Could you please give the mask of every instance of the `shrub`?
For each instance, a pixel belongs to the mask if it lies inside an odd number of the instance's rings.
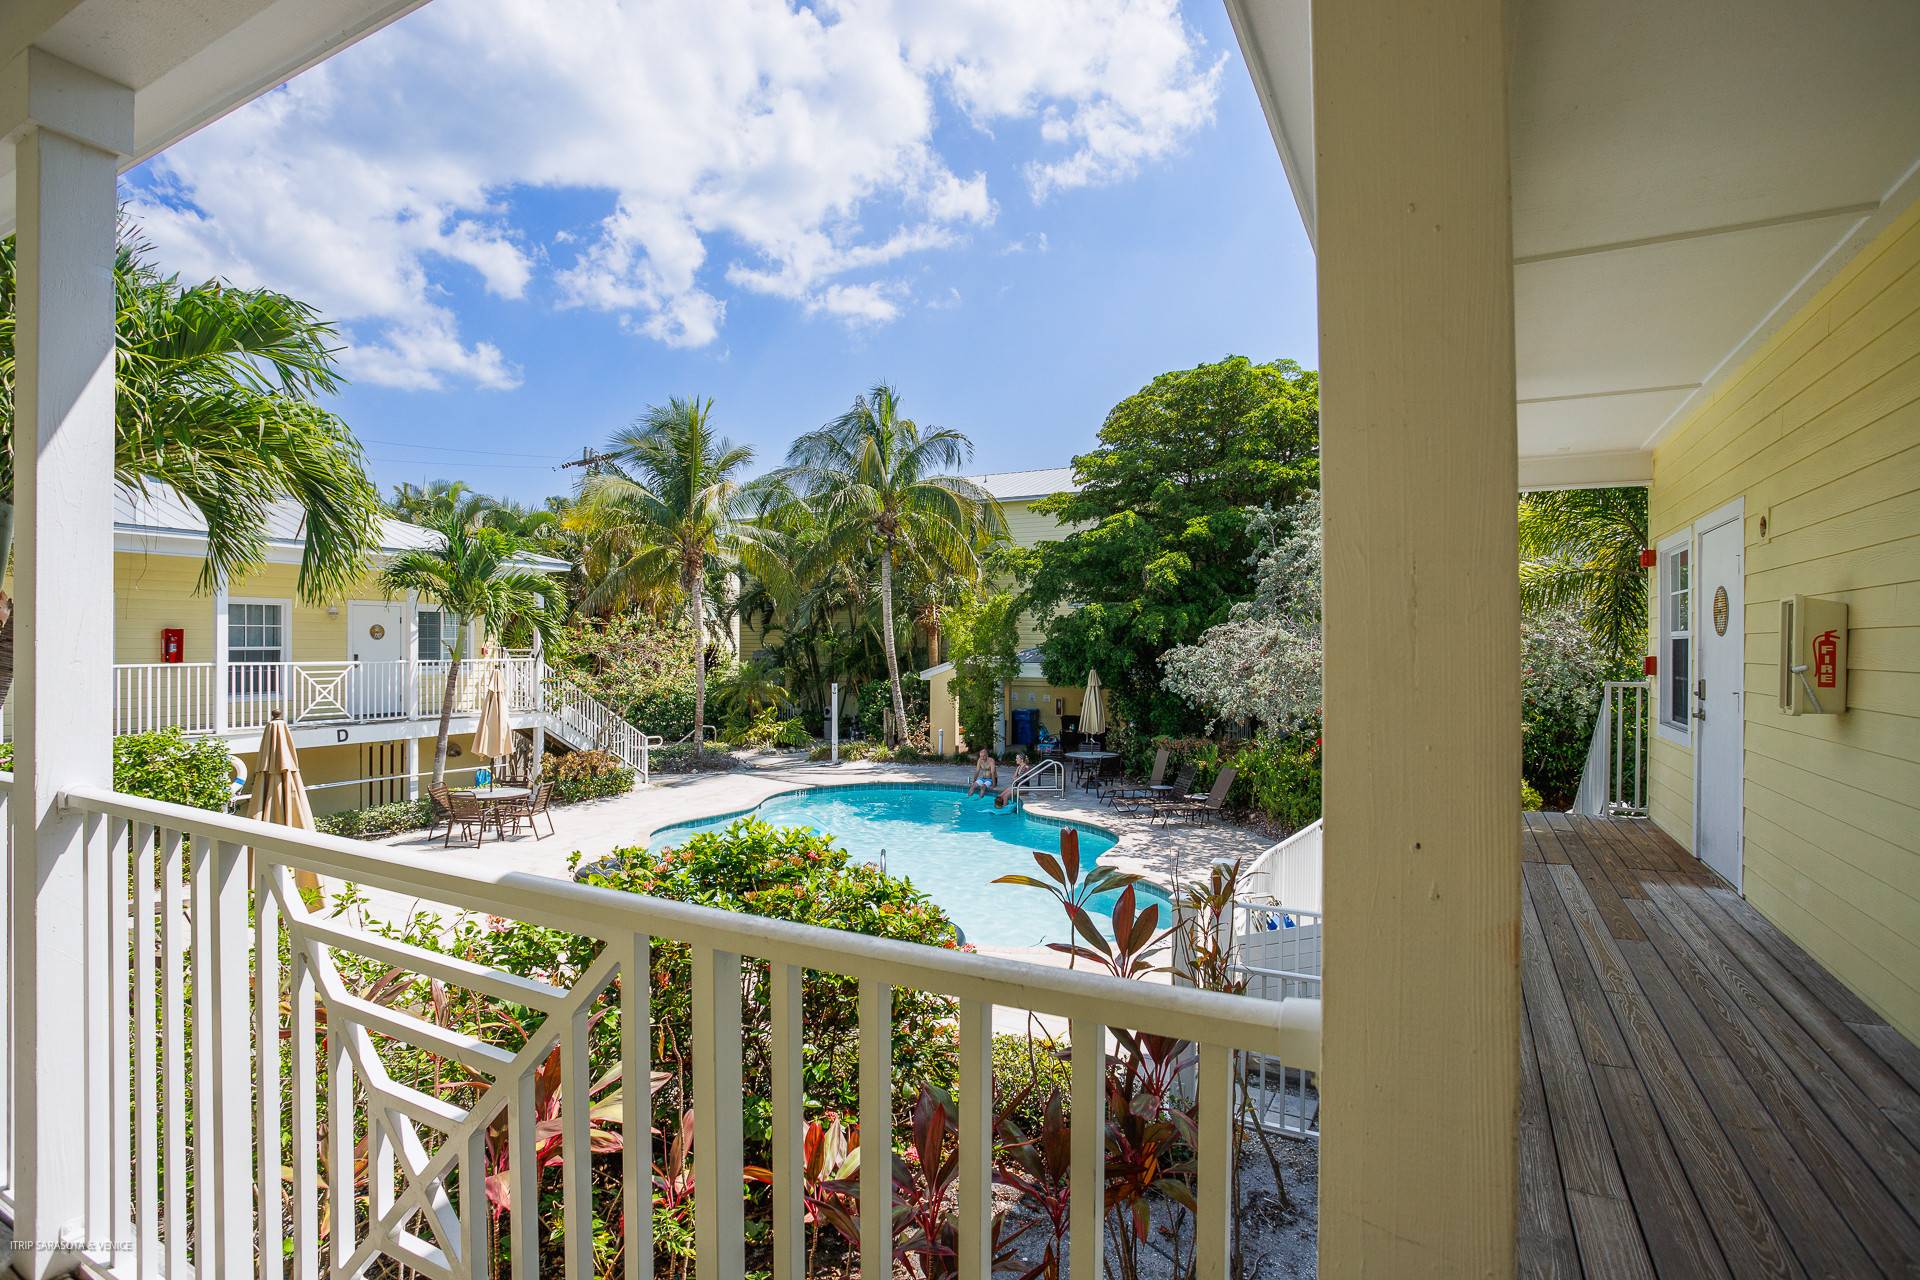
[[[649,768],[656,773],[678,773],[732,770],[736,765],[735,760],[716,744],[710,744],[706,750],[697,751],[691,743],[678,743],[652,749],[649,756]]]
[[[1026,1035],[998,1034],[993,1037],[992,1055],[995,1105],[1004,1109],[1014,1103],[1006,1114],[1023,1134],[1032,1135],[1040,1131],[1049,1096],[1057,1089],[1065,1106],[1069,1103],[1071,1094],[1071,1065],[1049,1040]]]
[[[767,707],[762,709],[740,735],[741,746],[758,749],[809,747],[814,739],[803,722],[797,719],[780,719],[775,708]]]
[[[884,742],[884,719],[892,707],[890,682],[883,678],[866,683],[859,691],[858,729],[863,737],[874,742]],[[908,723],[904,728],[904,739],[924,742],[929,736],[929,695],[927,683],[914,672],[902,672],[902,692]]]
[[[554,798],[557,803],[568,804],[598,798],[625,794],[633,789],[636,778],[634,771],[607,752],[595,750],[548,757],[543,769],[544,779],[554,785]]]
[[[1603,645],[1583,627],[1571,609],[1534,611],[1523,624],[1522,714],[1522,775],[1553,808],[1567,808],[1578,788],[1600,700],[1602,682],[1617,674]]]
[[[1195,765],[1194,787],[1198,792],[1210,789],[1222,766],[1232,764],[1237,776],[1226,798],[1229,807],[1249,814],[1290,834],[1320,818],[1322,767],[1320,738],[1302,734],[1223,743],[1209,738],[1159,738],[1135,740],[1128,748],[1129,767],[1140,776],[1149,771],[1154,753],[1163,746],[1169,750],[1168,777],[1170,781],[1186,763]]]
[[[122,793],[214,811],[227,811],[233,799],[233,760],[225,744],[217,738],[188,738],[178,726],[170,726],[153,732],[118,736],[113,741],[113,789]],[[0,743],[0,769],[13,769],[13,743]]]
[[[352,838],[364,838],[426,828],[434,823],[431,801],[423,799],[415,801],[404,801],[315,816],[316,826],[323,833]]]
[[[651,854],[643,848],[621,849],[580,876],[587,883],[717,908],[947,948],[959,948],[957,931],[945,913],[906,881],[854,860],[829,837],[804,827],[780,828],[746,817],[722,829],[691,832],[682,844]],[[857,1111],[858,981],[838,975],[809,970],[803,987],[803,1025],[806,1030],[805,1094],[810,1104],[851,1114]],[[922,1081],[950,1087],[957,1067],[950,1001],[923,992],[896,991],[893,1014],[896,1098],[908,1104]],[[686,945],[661,939],[653,948],[655,1039],[674,1044],[691,1044],[691,959]],[[754,1099],[768,1096],[770,1067],[763,1033],[771,1015],[764,963],[749,964],[743,1092]]]
[[[1541,793],[1523,779],[1521,783],[1521,803],[1523,811],[1540,811],[1543,807]]]

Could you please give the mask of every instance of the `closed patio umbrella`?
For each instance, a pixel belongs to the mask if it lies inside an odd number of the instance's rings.
[[[1103,690],[1096,670],[1090,670],[1084,693],[1080,719],[1080,730],[1084,735],[1095,736],[1104,733],[1106,729],[1103,702]]]
[[[280,712],[275,711],[262,735],[258,768],[255,774],[247,808],[248,818],[310,831],[316,829],[291,732]],[[317,905],[320,890],[318,877],[309,870],[296,869],[296,886],[304,892],[311,890]]]
[[[508,720],[502,663],[490,664],[484,693],[472,740],[473,750],[482,758],[493,760],[512,756],[515,749],[514,735]]]

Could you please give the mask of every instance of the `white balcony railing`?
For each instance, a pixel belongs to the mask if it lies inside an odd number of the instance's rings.
[[[1650,736],[1651,681],[1605,681],[1573,810],[1586,816],[1643,817],[1647,814],[1646,774]]]
[[[740,1188],[743,1176],[742,965],[769,965],[774,1275],[802,1274],[802,972],[844,975],[859,984],[859,1117],[866,1134],[893,1132],[891,999],[899,987],[953,1000],[960,1065],[959,1274],[987,1276],[991,1212],[991,1035],[995,1005],[1068,1018],[1072,1037],[1072,1165],[1102,1166],[1108,1027],[1154,1032],[1197,1045],[1197,1275],[1225,1277],[1230,1237],[1237,1053],[1317,1068],[1318,1001],[1271,1002],[1043,967],[669,902],[412,852],[399,859],[376,847],[99,790],[73,790],[61,802],[87,817],[88,905],[84,984],[106,1053],[88,1080],[86,1238],[100,1246],[95,1260],[118,1276],[360,1275],[381,1264],[432,1276],[486,1277],[503,1258],[516,1276],[535,1274],[543,1241],[562,1240],[566,1276],[595,1274],[590,1162],[566,1158],[552,1220],[538,1211],[536,1142],[557,1131],[566,1153],[589,1151],[589,1125],[616,1122],[626,1135],[649,1133],[651,1016],[650,947],[659,938],[691,947],[693,1153],[698,1187]],[[570,987],[411,946],[306,910],[295,888],[296,872],[569,932],[595,950]],[[342,975],[358,961],[433,981],[437,999],[494,998],[530,1027],[515,1045],[473,1039],[426,1011],[380,1000]],[[627,1223],[628,1276],[650,1273],[651,1143],[626,1141],[617,1155],[621,1204],[600,1204],[602,1220]],[[696,1196],[697,1276],[733,1280],[745,1273],[744,1197]],[[609,1114],[565,1102],[589,1096],[588,1030],[610,1010],[618,1015],[622,1088]],[[1100,1275],[1104,1178],[1071,1180],[1072,1274]],[[395,1054],[461,1067],[476,1089],[426,1093],[394,1079]],[[861,1214],[862,1274],[889,1275],[894,1247],[891,1214]],[[858,1202],[893,1204],[888,1161],[861,1165]],[[560,1111],[535,1113],[536,1075],[558,1060]],[[496,1232],[481,1186],[503,1166],[510,1206]],[[0,818],[12,780],[0,774]]]
[[[436,719],[441,709],[450,664],[446,661],[241,662],[226,664],[226,696],[220,699],[220,668],[213,663],[118,664],[114,671],[116,734],[147,732],[174,725],[193,735],[262,730],[277,712],[294,726]],[[511,713],[535,713],[543,708],[544,666],[530,654],[463,660],[456,681],[454,714],[463,716],[477,713],[493,667],[501,668]]]

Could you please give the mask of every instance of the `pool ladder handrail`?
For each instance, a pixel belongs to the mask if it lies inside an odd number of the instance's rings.
[[[1050,769],[1055,776],[1052,790],[1055,795],[1065,795],[1066,783],[1064,765],[1059,759],[1048,758],[1037,761],[1015,777],[1008,790],[1017,799],[1026,789],[1035,788],[1038,779]]]

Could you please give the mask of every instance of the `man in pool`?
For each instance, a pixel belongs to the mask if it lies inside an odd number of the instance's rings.
[[[977,755],[972,779],[967,790],[967,796],[991,794],[998,780],[997,762],[986,748],[982,748]]]

